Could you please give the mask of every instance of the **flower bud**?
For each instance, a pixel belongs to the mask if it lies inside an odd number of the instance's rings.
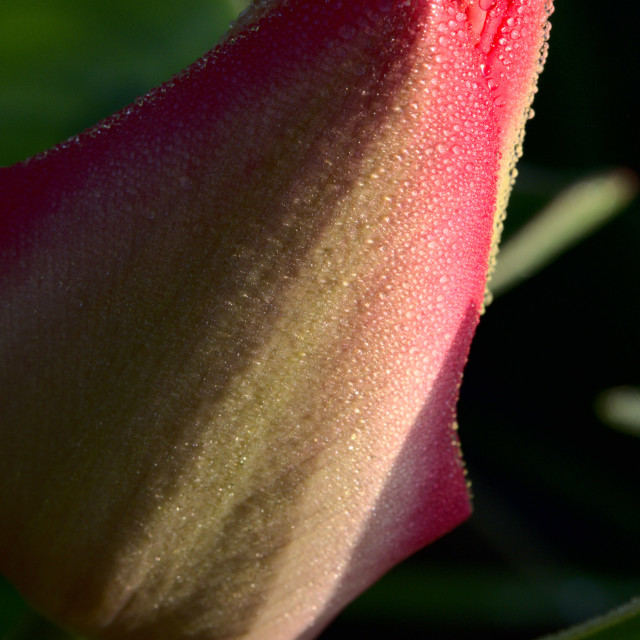
[[[45,616],[89,636],[114,639],[313,638],[345,604],[390,567],[467,518],[470,506],[454,425],[456,398],[468,349],[483,303],[487,273],[544,50],[549,6],[539,0],[268,0],[254,3],[219,46],[178,76],[96,127],[39,156],[0,171],[0,418],[2,483],[0,490],[0,569]]]

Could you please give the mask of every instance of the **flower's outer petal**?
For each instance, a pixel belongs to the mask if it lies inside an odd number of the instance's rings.
[[[548,10],[540,0],[499,0],[479,5],[463,0],[282,0],[255,4],[221,45],[177,78],[95,128],[43,155],[0,172],[0,300],[1,467],[0,530],[0,568],[38,608],[60,622],[90,635],[113,639],[310,638],[347,602],[393,564],[455,526],[469,514],[469,500],[453,424],[457,391],[468,348],[481,309],[495,223],[537,74]],[[500,36],[515,15],[522,35],[503,47]]]

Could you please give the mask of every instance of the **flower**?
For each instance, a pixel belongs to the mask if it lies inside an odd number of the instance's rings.
[[[344,604],[398,561],[465,520],[471,510],[454,425],[456,395],[471,338],[482,307],[485,283],[545,45],[548,4],[532,0],[268,0],[254,3],[217,48],[162,87],[85,133],[0,174],[0,261],[1,317],[0,378],[3,386],[0,519],[0,568],[38,609],[65,626],[99,638],[313,638]]]

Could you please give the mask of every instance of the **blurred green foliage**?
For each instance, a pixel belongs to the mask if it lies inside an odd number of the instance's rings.
[[[562,255],[545,269],[496,300],[480,324],[465,376],[459,407],[462,443],[475,493],[475,514],[469,522],[390,573],[345,611],[322,637],[327,640],[369,633],[404,638],[520,640],[542,634],[604,612],[640,592],[640,475],[640,439],[606,427],[594,407],[604,389],[640,385],[640,297],[638,293],[640,223],[638,200],[605,227]],[[188,64],[214,45],[243,0],[189,0],[163,2],[108,0],[95,4],[74,0],[25,0],[0,5],[0,165],[13,163],[74,134],[125,105]],[[637,59],[638,6],[630,0],[622,0],[605,13],[599,0],[558,0],[553,22],[550,56],[535,105],[536,117],[528,125],[525,154],[507,218],[505,240],[513,236],[564,187],[592,172],[619,167],[638,168],[637,96],[628,88],[635,80],[632,61]],[[0,582],[0,639],[43,640],[66,637],[33,615],[9,586]]]
[[[636,598],[618,607],[604,615],[599,616],[565,631],[545,637],[540,640],[626,640],[640,637],[640,599]]]
[[[0,109],[0,165],[12,164],[75,134],[116,111],[179,71],[211,48],[225,31],[242,3],[238,0],[185,0],[181,2],[166,2],[114,0],[92,3],[75,0],[24,0],[0,5],[0,67],[2,71]]]

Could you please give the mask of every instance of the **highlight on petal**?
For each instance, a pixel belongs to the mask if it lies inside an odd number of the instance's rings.
[[[276,0],[255,3],[217,48],[174,79],[96,127],[25,163],[1,170],[0,263],[0,381],[7,393],[0,409],[4,482],[0,488],[0,519],[13,525],[0,531],[0,568],[44,614],[82,633],[103,638],[312,638],[353,597],[402,558],[451,529],[469,515],[469,499],[453,423],[461,373],[482,305],[490,258],[543,53],[549,7],[539,0],[325,0]]]

